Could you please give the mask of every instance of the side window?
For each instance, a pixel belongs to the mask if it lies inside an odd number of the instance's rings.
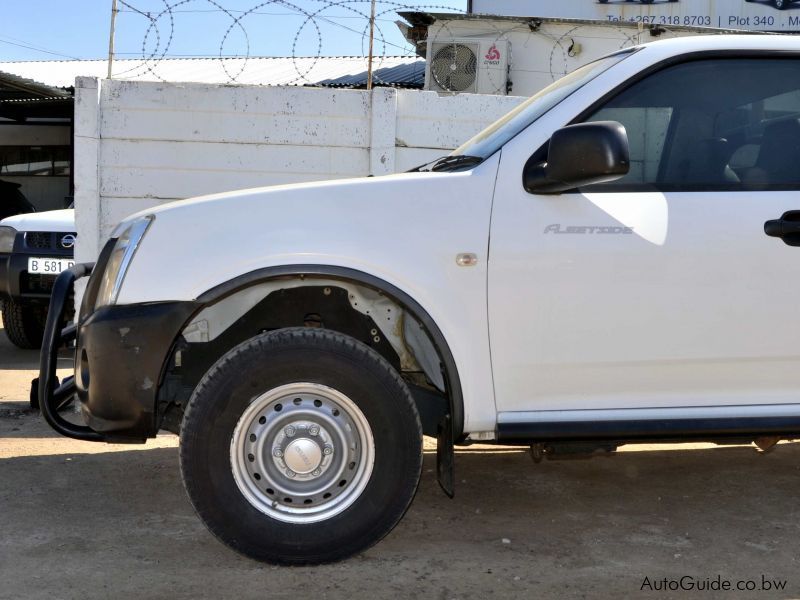
[[[609,107],[598,112],[591,120],[602,120],[617,121],[624,124],[628,133],[631,156],[631,169],[625,181],[632,183],[643,184],[654,182],[658,179],[658,172],[660,167],[673,114],[673,107],[633,107],[615,108]]]
[[[618,181],[586,188],[597,191],[640,190],[680,191],[800,189],[800,63],[800,59],[764,57],[698,60],[666,68],[624,90],[585,121],[613,120],[622,123],[628,132],[631,155],[631,173]]]

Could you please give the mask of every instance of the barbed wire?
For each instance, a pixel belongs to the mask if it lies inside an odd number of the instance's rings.
[[[287,0],[264,0],[236,9],[228,7],[215,0],[161,0],[157,10],[146,10],[141,0],[118,0],[121,7],[119,12],[144,19],[139,56],[141,63],[113,75],[119,77],[143,70],[159,81],[167,81],[159,69],[163,61],[170,56],[183,14],[216,13],[229,22],[216,45],[215,55],[210,52],[206,56],[216,58],[230,84],[238,82],[244,73],[251,58],[251,39],[246,22],[257,16],[282,17],[294,16],[301,20],[293,34],[290,53],[296,77],[290,84],[315,84],[310,75],[322,57],[326,45],[324,38],[325,26],[338,28],[360,38],[361,56],[367,61],[371,14],[371,0],[305,0],[305,7]],[[378,50],[373,52],[373,68],[378,71],[388,56],[413,56],[416,50],[411,44],[394,43],[382,28],[387,23],[394,25],[401,11],[432,11],[463,12],[441,4],[402,3],[389,0],[378,0],[374,28],[375,44]],[[234,33],[241,35],[244,45],[240,52],[228,54],[226,50]],[[312,51],[300,52],[301,41],[310,36]],[[340,18],[358,22],[356,27],[339,23]],[[273,24],[282,31],[286,30],[286,19]],[[284,12],[278,15],[269,12],[269,8],[279,8]],[[376,84],[384,83],[377,74],[374,80]]]
[[[365,72],[369,58],[369,41],[372,0],[262,0],[255,2],[248,0],[119,0],[121,14],[142,18],[140,62],[114,73],[115,77],[137,77],[144,71],[160,82],[169,80],[162,69],[165,59],[177,56],[171,52],[180,29],[189,25],[188,15],[218,15],[223,20],[217,38],[206,39],[210,51],[199,55],[218,60],[225,79],[231,83],[241,82],[252,57],[252,25],[256,16],[273,18],[266,29],[259,25],[258,32],[270,31],[291,36],[290,53],[294,75],[282,82],[288,85],[318,84],[319,77],[312,76],[327,46],[325,37],[333,27],[358,39]],[[547,75],[554,81],[578,66],[572,51],[577,39],[593,39],[587,25],[578,25],[557,33],[515,22],[486,19],[480,23],[484,29],[479,38],[498,44],[513,34],[527,33],[527,39],[542,38],[550,45],[549,58],[545,61],[544,70],[531,72]],[[418,49],[400,37],[398,31],[386,32],[386,24],[394,29],[402,11],[464,13],[443,4],[407,3],[392,0],[377,0],[374,23],[373,80],[376,85],[393,84],[381,78],[380,71],[390,57],[413,57]],[[473,32],[463,29],[456,20],[437,20],[426,42],[430,46],[454,45],[480,41]],[[487,71],[481,75],[483,93],[507,93],[507,78],[500,69],[487,67],[486,61],[475,60],[468,68]],[[603,40],[618,39],[621,48],[641,42],[642,31],[633,32],[628,28],[607,26],[608,36]],[[234,34],[241,37],[238,52],[231,52]],[[441,90],[448,90],[444,82],[437,81]],[[290,25],[289,17],[296,21]],[[527,49],[527,41],[521,47]]]

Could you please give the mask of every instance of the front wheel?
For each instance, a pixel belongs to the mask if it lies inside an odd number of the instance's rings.
[[[340,560],[368,548],[390,532],[404,514],[414,496],[420,478],[422,433],[418,412],[406,384],[388,362],[367,346],[340,333],[311,328],[281,330],[257,336],[230,351],[209,370],[194,392],[186,410],[181,431],[181,468],[186,490],[200,518],[221,541],[251,558],[277,564],[313,564]]]

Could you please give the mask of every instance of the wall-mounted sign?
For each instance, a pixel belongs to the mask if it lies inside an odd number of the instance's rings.
[[[771,31],[800,31],[800,0],[485,0],[471,0],[472,12],[511,16],[533,16],[606,21],[613,22],[625,21],[667,26],[682,25],[688,26]]]

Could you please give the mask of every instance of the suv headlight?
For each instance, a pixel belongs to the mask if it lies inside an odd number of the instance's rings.
[[[146,232],[154,219],[154,215],[148,215],[125,225],[121,232],[116,231],[112,237],[116,237],[118,232],[118,238],[111,253],[103,274],[95,306],[97,308],[116,303],[122,284],[131,261]]]
[[[0,253],[12,253],[15,238],[18,231],[12,227],[4,226],[0,226]]]

